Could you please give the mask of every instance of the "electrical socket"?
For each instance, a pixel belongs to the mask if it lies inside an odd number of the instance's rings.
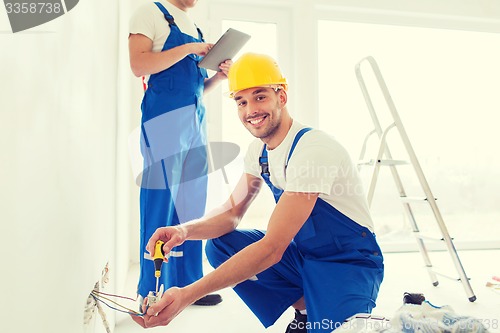
[[[85,327],[87,328],[89,327],[91,322],[94,317],[96,306],[96,301],[93,296],[90,293],[87,299],[86,304],[84,310],[84,317],[83,322]]]
[[[91,328],[93,327],[92,323],[95,323],[95,314],[97,309],[100,315],[107,332],[110,332],[109,323],[107,322],[106,315],[99,303],[93,296],[92,292],[96,291],[98,292],[105,288],[105,286],[109,281],[109,263],[107,263],[102,271],[100,279],[96,282],[93,289],[87,298],[86,303],[84,310],[83,320],[84,328],[85,332],[91,332],[95,331]]]

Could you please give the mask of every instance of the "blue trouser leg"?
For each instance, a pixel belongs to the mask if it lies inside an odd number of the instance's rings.
[[[166,161],[166,167],[173,169],[177,168],[183,171],[179,180],[172,184],[173,191],[175,194],[175,210],[177,218],[177,223],[181,224],[203,216],[205,211],[207,191],[207,159],[206,146],[202,143],[203,137],[197,136],[192,143],[192,148],[180,154],[180,159],[172,165]],[[203,276],[202,267],[202,241],[187,241],[171,250],[171,256],[167,265],[166,286],[174,286],[183,287],[199,279]]]
[[[370,313],[375,306],[375,301],[383,274],[380,269],[376,268],[360,267],[350,263],[356,254],[345,256],[346,262],[326,262],[305,260],[303,268],[308,273],[303,275],[304,283],[305,297],[307,306],[308,320],[310,324],[310,330],[307,332],[322,333],[331,332],[342,324],[346,318],[358,313]],[[322,283],[319,285],[317,276],[325,275],[325,265],[329,265],[328,270],[332,276],[326,279],[322,279]],[[308,301],[306,300],[323,300],[322,302]],[[328,300],[325,302],[325,294]]]
[[[140,274],[138,286],[138,293],[144,297],[150,291],[155,290],[156,281],[153,262],[149,258],[145,258],[146,253],[145,247],[149,239],[157,228],[176,225],[201,216],[205,209],[207,180],[206,173],[206,153],[202,150],[198,149],[193,152],[187,152],[153,165],[143,175],[140,204],[141,208],[140,268]],[[188,241],[173,249],[168,263],[163,265],[162,270],[161,283],[167,288],[174,286],[182,287],[202,278],[202,241]],[[173,186],[165,185],[169,180]]]
[[[208,76],[206,70],[197,66],[201,56],[190,54],[167,69],[151,75],[148,81],[148,86],[141,105],[142,117],[142,130],[141,147],[144,159],[144,170],[140,201],[141,219],[140,260],[141,268],[138,291],[143,296],[155,288],[154,270],[152,261],[144,259],[145,246],[153,232],[159,227],[172,226],[203,215],[205,207],[207,186],[206,175],[206,155],[197,150],[198,154],[190,153],[191,149],[206,144],[206,130],[204,120],[204,108],[202,100],[205,80]],[[162,282],[166,288],[173,286],[185,286],[202,277],[201,252],[201,241],[189,241],[174,249],[169,263],[162,266]],[[198,30],[198,38],[185,34],[174,24],[169,22],[174,18],[162,4],[155,3],[167,19],[165,23],[170,26],[170,33],[162,48],[165,51],[187,43],[203,42],[202,32]],[[189,187],[195,189],[190,194],[190,200],[182,200],[186,195],[182,194],[183,183],[195,178],[199,178]],[[201,170],[201,174],[190,174],[193,164],[197,172]],[[194,164],[187,161],[193,154]]]
[[[308,317],[308,333],[322,333],[331,332],[347,318],[357,313],[369,313],[375,305],[374,301],[377,296],[379,286],[383,276],[383,269],[364,254],[356,250],[341,252],[319,259],[304,257],[298,250],[295,243],[291,242],[284,254],[281,261],[256,276],[257,279],[250,279],[237,285],[234,289],[239,296],[259,319],[265,327],[272,325],[288,307],[304,296],[307,305]],[[225,235],[207,242],[206,252],[211,265],[216,268],[242,249],[264,237],[264,232],[253,230],[236,230]],[[357,231],[353,231],[348,237],[355,237]],[[337,226],[343,230],[342,225]]]
[[[145,248],[148,241],[157,228],[172,225],[178,224],[178,219],[175,210],[172,193],[166,184],[164,173],[164,163],[160,162],[152,165],[144,171],[141,187],[140,196],[140,212],[141,216],[140,223],[140,272],[138,284],[138,293],[144,297],[151,291],[155,291],[156,279],[154,275],[154,265]],[[162,266],[162,280],[166,279],[167,273],[166,264]]]
[[[245,303],[259,319],[265,327],[271,326],[283,312],[304,295],[303,294],[301,278],[299,273],[300,261],[300,257],[295,247],[291,244],[285,252],[282,259],[279,263],[260,273],[254,278],[243,282],[234,287],[234,290]],[[207,257],[211,265],[215,268],[219,266],[233,255],[241,250],[245,247],[261,239],[264,235],[263,231],[253,230],[236,230],[225,235],[207,242],[206,249]]]

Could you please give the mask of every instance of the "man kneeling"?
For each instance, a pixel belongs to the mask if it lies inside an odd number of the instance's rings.
[[[187,287],[168,289],[158,303],[150,307],[144,317],[132,317],[143,327],[166,325],[190,304],[207,294],[231,286],[262,323],[265,327],[269,327],[292,305],[297,312],[285,332],[330,332],[341,325],[347,318],[357,313],[370,313],[375,304],[380,284],[383,278],[383,256],[373,233],[373,224],[357,171],[345,149],[333,138],[321,131],[309,128],[292,119],[287,108],[287,82],[275,61],[266,55],[248,53],[241,56],[231,67],[228,76],[231,97],[236,103],[240,120],[250,133],[257,138],[250,146],[245,157],[245,170],[231,196],[224,205],[201,218],[175,227],[159,228],[150,239],[147,248],[152,253],[156,240],[165,241],[164,249],[165,253],[187,240],[208,239],[206,251],[209,261],[217,269]],[[258,193],[263,183],[268,185],[276,199],[276,206],[268,221],[267,231],[235,229]]]

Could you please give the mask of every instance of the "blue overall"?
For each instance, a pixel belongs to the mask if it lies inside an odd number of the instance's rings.
[[[205,210],[207,182],[206,131],[205,110],[202,100],[204,81],[207,76],[206,70],[198,67],[199,56],[191,54],[162,72],[150,76],[141,107],[142,112],[141,129],[141,148],[144,159],[144,168],[142,179],[140,197],[140,275],[138,285],[138,294],[144,296],[155,289],[154,265],[148,256],[145,247],[150,237],[157,228],[175,225],[203,215]],[[202,241],[188,241],[173,249],[168,264],[164,264],[162,268],[161,283],[167,288],[174,286],[182,287],[202,278]],[[204,42],[201,32],[198,28],[199,38],[197,39],[180,31],[173,18],[162,4],[155,2],[164,15],[170,27],[170,33],[163,47],[162,51],[184,44],[194,42]]]
[[[307,308],[308,323],[306,327],[309,332],[331,332],[340,325],[349,317],[357,313],[370,313],[375,304],[380,284],[383,278],[383,256],[372,232],[351,220],[322,199],[318,198],[311,214],[288,247],[282,257],[281,261],[250,279],[237,285],[234,289],[265,327],[272,326],[282,313],[304,295]],[[245,247],[263,238],[266,232],[257,230],[237,230],[208,242],[206,250],[209,261],[215,268]],[[266,145],[264,145],[260,161],[262,176],[272,191],[277,203],[283,191],[271,184],[269,177]],[[297,133],[288,156],[289,160],[300,137],[310,129],[306,128]]]

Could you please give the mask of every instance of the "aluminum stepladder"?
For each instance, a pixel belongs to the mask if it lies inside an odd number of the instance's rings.
[[[360,164],[363,165],[372,165],[373,169],[370,183],[367,194],[368,205],[371,205],[381,166],[388,166],[402,202],[404,212],[411,226],[416,239],[419,251],[423,258],[433,285],[438,286],[438,275],[461,282],[470,302],[474,302],[476,298],[452,240],[450,236],[434,197],[414,151],[384,80],[377,63],[373,57],[369,56],[358,62],[355,67],[355,73],[372,120],[374,128],[365,138],[360,156],[360,162],[365,159],[367,143],[373,134],[378,134],[379,144],[376,158]],[[459,277],[456,278],[434,271],[424,240],[431,238],[421,234],[411,205],[416,201],[424,201],[429,204],[441,234],[442,238],[436,239],[445,243],[447,250],[450,255]],[[367,63],[372,70],[383,96],[392,117],[392,123],[383,130],[361,71],[362,63]],[[416,199],[407,196],[406,192],[396,166],[407,163],[412,165],[424,194],[423,198]],[[392,128],[397,129],[405,149],[409,157],[409,161],[393,160],[387,141],[387,135]]]

